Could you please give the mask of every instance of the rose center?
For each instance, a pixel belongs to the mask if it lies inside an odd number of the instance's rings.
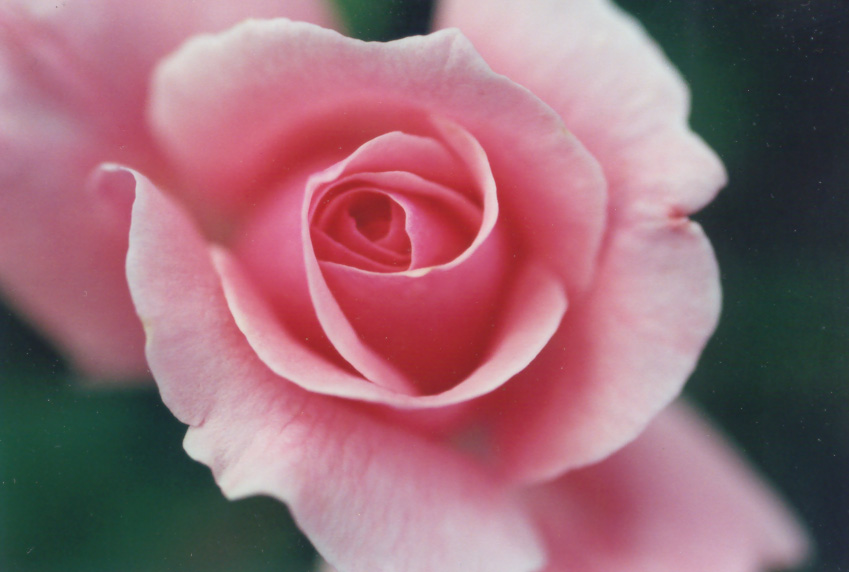
[[[406,230],[407,216],[404,208],[384,192],[367,188],[353,188],[326,195],[313,215],[311,232],[317,255],[319,259],[380,272],[397,272],[410,268],[412,247],[410,238]]]
[[[392,212],[390,200],[384,195],[368,194],[359,198],[348,208],[349,215],[354,219],[357,230],[365,237],[375,243],[388,235],[392,219]]]

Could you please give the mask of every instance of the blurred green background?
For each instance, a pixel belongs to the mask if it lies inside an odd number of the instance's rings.
[[[849,571],[849,263],[849,3],[833,1],[749,0],[725,3],[703,0],[623,0],[619,3],[642,21],[690,83],[693,91],[693,127],[719,152],[728,167],[731,182],[715,202],[697,216],[714,243],[721,267],[725,301],[721,323],[686,391],[731,435],[746,455],[781,491],[807,524],[818,547],[807,571]],[[302,571],[310,568],[314,551],[295,529],[283,505],[260,498],[231,503],[222,498],[206,468],[189,460],[180,447],[184,429],[161,404],[154,389],[91,389],[67,370],[59,357],[6,309],[0,312],[0,572],[145,571]],[[380,40],[426,31],[431,3],[415,0],[337,0],[355,36]]]

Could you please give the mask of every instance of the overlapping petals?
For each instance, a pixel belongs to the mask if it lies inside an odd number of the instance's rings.
[[[508,1],[447,0],[439,3],[438,26],[459,26],[494,69],[525,86],[551,106],[600,163],[609,186],[606,238],[598,259],[598,275],[586,299],[570,298],[570,311],[559,332],[536,361],[495,399],[492,416],[506,469],[521,479],[547,479],[568,469],[601,459],[634,437],[680,390],[717,321],[720,305],[718,275],[712,251],[700,228],[685,217],[709,201],[724,183],[725,173],[716,155],[687,128],[688,94],[685,84],[639,25],[607,0],[585,2],[544,0],[517,11]],[[532,407],[534,416],[523,414]]]
[[[514,83],[492,73],[457,32],[382,44],[364,44],[315,27],[284,21],[246,23],[221,36],[196,39],[164,63],[157,76],[152,118],[164,143],[185,176],[177,197],[195,213],[206,232],[230,247],[219,258],[227,297],[240,326],[259,355],[280,375],[310,390],[410,407],[430,407],[455,403],[491,391],[529,364],[555,331],[566,308],[567,288],[579,291],[587,283],[603,229],[605,188],[598,166],[545,105]],[[334,363],[336,374],[317,376],[292,371],[292,354],[322,360],[321,372]],[[366,216],[383,220],[382,243],[361,230]],[[210,137],[207,116],[215,108],[217,146],[199,144]],[[218,85],[223,70],[240,80]],[[275,54],[294,52],[312,58],[281,58]],[[476,91],[447,88],[480,82]],[[297,117],[287,115],[290,102],[298,102]],[[309,134],[298,127],[306,117],[313,127]],[[271,166],[275,171],[256,179],[255,172]],[[323,70],[317,77],[303,68]]]
[[[422,570],[536,570],[543,562],[543,552],[529,519],[498,479],[458,453],[371,418],[333,399],[309,393],[273,374],[258,358],[234,323],[205,243],[189,217],[145,179],[138,175],[127,269],[133,294],[148,335],[148,356],[166,404],[183,421],[192,425],[184,443],[189,454],[212,468],[222,489],[232,499],[262,492],[287,502],[300,526],[327,558],[355,572],[388,569]]]
[[[684,407],[673,407],[640,433],[678,394],[716,323],[720,304],[718,273],[709,242],[687,216],[705,204],[724,182],[723,166],[687,126],[688,96],[685,85],[639,26],[605,0],[537,0],[519,8],[509,1],[446,0],[438,5],[437,25],[458,28],[382,44],[360,42],[313,24],[332,20],[321,2],[308,1],[88,3],[8,2],[0,4],[0,152],[0,285],[87,370],[106,376],[151,369],[167,406],[190,427],[184,446],[192,457],[210,466],[228,498],[266,493],[284,502],[330,566],[350,571],[740,571],[791,563],[804,553],[804,536],[780,507]],[[129,295],[146,334],[146,360],[140,354],[141,334]],[[125,251],[128,289],[120,270]]]
[[[679,402],[664,410],[635,441],[597,465],[568,473],[549,483],[528,489],[525,498],[545,537],[549,556],[546,572],[573,570],[584,572],[740,572],[780,569],[794,565],[806,554],[805,534],[761,482],[757,481],[710,425],[688,406]]]
[[[432,134],[433,119],[459,124],[484,149],[499,192],[499,211],[512,225],[509,230],[524,257],[532,256],[553,269],[569,290],[584,290],[591,279],[604,225],[606,190],[599,166],[551,109],[509,79],[493,73],[460,32],[448,31],[386,43],[362,43],[314,26],[284,21],[247,22],[219,36],[197,37],[165,61],[156,73],[150,118],[163,146],[183,177],[178,189],[180,200],[190,205],[210,235],[228,239],[239,217],[250,218],[256,203],[287,191],[275,190],[283,173],[290,188],[303,189],[309,176],[343,160],[373,138],[396,131],[414,135]]]
[[[159,1],[67,0],[59,3],[36,0],[4,0],[0,5],[0,243],[0,289],[15,308],[39,327],[84,373],[116,379],[149,375],[143,353],[143,335],[129,295],[124,270],[129,219],[127,205],[113,208],[88,181],[99,164],[110,161],[133,165],[157,176],[167,171],[150,139],[145,114],[150,74],[159,60],[192,34],[222,30],[248,17],[289,17],[330,27],[335,20],[323,0]]]
[[[635,441],[596,465],[568,473],[551,482],[529,487],[520,492],[522,505],[530,513],[545,544],[547,563],[541,570],[549,572],[748,572],[791,567],[806,555],[805,534],[761,482],[755,478],[709,424],[687,404],[679,401],[662,412]],[[319,569],[324,572],[337,570],[325,561]]]

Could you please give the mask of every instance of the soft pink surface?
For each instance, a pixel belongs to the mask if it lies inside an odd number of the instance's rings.
[[[211,466],[224,492],[233,498],[260,492],[285,500],[321,553],[340,570],[531,570],[543,567],[539,541],[547,543],[550,570],[644,565],[648,553],[673,567],[699,560],[706,541],[729,543],[722,564],[755,571],[764,563],[796,557],[804,541],[777,506],[745,473],[729,468],[728,456],[685,431],[690,421],[663,422],[617,456],[563,477],[564,471],[602,460],[630,441],[678,394],[716,322],[720,303],[716,262],[701,229],[685,217],[715,194],[725,175],[712,153],[686,129],[686,89],[635,24],[605,3],[533,5],[504,36],[511,49],[488,45],[484,11],[473,3],[449,5],[443,19],[461,18],[494,66],[541,93],[553,110],[505,77],[494,75],[457,31],[383,44],[364,44],[315,27],[282,20],[244,23],[223,34],[194,39],[157,69],[150,111],[155,136],[179,173],[168,190],[185,212],[145,185],[136,206],[128,267],[136,301],[148,333],[148,358],[168,406],[191,427],[185,443],[191,455]],[[585,52],[566,41],[560,51],[546,28],[548,18],[580,35],[598,25],[585,50],[603,62],[624,58],[630,65],[621,86],[602,69],[595,78]],[[634,496],[647,503],[672,485],[693,496],[691,505],[661,504],[658,514],[627,513]],[[596,511],[569,513],[595,482],[588,474],[611,482]],[[688,462],[692,452],[700,473],[674,472],[659,490],[648,476],[664,463]],[[725,509],[751,493],[738,527],[724,526]],[[678,534],[692,510],[704,518],[696,535]],[[527,54],[570,70],[538,72]],[[647,86],[637,86],[632,70],[643,70]],[[571,554],[572,541],[586,543],[586,552]],[[724,531],[751,541],[733,544]],[[593,158],[568,130],[586,140]],[[667,514],[677,530],[662,529]],[[796,543],[783,554],[778,543]]]
[[[518,376],[495,401],[493,416],[508,472],[522,479],[549,478],[569,468],[595,461],[625,444],[664,406],[678,394],[716,323],[721,303],[714,254],[699,228],[684,217],[711,199],[724,182],[724,169],[713,153],[687,128],[688,92],[682,80],[635,21],[605,0],[540,0],[517,9],[508,1],[448,0],[439,4],[437,24],[460,27],[494,70],[522,84],[554,108],[569,128],[598,160],[609,184],[608,222],[595,280],[586,298],[570,297],[570,310],[560,331],[532,366]]]
[[[605,183],[595,162],[550,109],[520,86],[492,72],[462,35],[453,31],[383,43],[364,43],[309,25],[280,20],[244,23],[221,35],[196,38],[167,59],[156,72],[150,116],[160,142],[185,175],[178,196],[197,213],[208,233],[226,239],[233,233],[234,218],[250,216],[251,205],[261,201],[283,179],[296,179],[309,163],[315,173],[350,155],[365,142],[393,130],[418,135],[433,133],[432,120],[447,120],[463,127],[486,152],[499,193],[499,210],[511,223],[511,236],[520,253],[532,255],[561,276],[569,291],[584,289],[591,278],[604,220]]]
[[[680,407],[669,409],[636,441],[600,464],[572,472],[548,484],[513,489],[471,458],[377,419],[353,405],[306,392],[269,371],[238,330],[226,302],[206,244],[184,212],[138,174],[128,267],[133,293],[148,335],[148,357],[165,401],[179,418],[192,425],[185,443],[188,453],[212,468],[221,487],[231,499],[263,493],[285,501],[323,556],[342,570],[539,570],[547,553],[547,570],[610,571],[754,571],[796,561],[805,550],[804,536],[772,496],[711,433],[711,429]]]
[[[536,267],[525,268],[511,284],[511,290],[500,311],[501,318],[496,325],[481,365],[460,383],[448,390],[434,395],[420,395],[411,387],[387,387],[374,383],[353,371],[342,361],[324,353],[304,341],[303,330],[295,330],[274,318],[275,313],[255,287],[237,260],[225,250],[215,249],[213,258],[224,288],[228,304],[236,322],[257,354],[275,373],[313,392],[393,405],[406,408],[432,408],[456,404],[488,393],[525,368],[535,357],[554,333],[566,308],[566,302],[561,285],[548,273]]]
[[[613,452],[639,432],[646,423],[678,394],[718,317],[720,298],[717,269],[708,243],[699,226],[684,219],[636,222],[609,237],[597,276],[597,285],[586,298],[572,305],[563,326],[534,362],[504,387],[504,392],[493,396],[492,413],[497,445],[505,471],[522,480],[549,479],[566,469],[593,462]]]
[[[679,402],[664,410],[635,441],[599,464],[569,473],[552,482],[517,491],[545,541],[547,556],[546,572],[750,572],[790,567],[800,561],[809,549],[805,532],[795,525],[793,517],[723,441],[720,434],[687,405]],[[336,572],[333,567],[321,560],[316,569],[321,572]]]
[[[548,572],[748,572],[793,566],[807,551],[805,535],[769,490],[745,467],[730,448],[724,444],[718,432],[680,402],[661,413],[638,439],[600,464],[566,474],[553,482],[530,489],[524,495],[542,530],[549,551]]]
[[[469,398],[501,384],[535,357],[562,315],[570,287],[579,292],[590,277],[602,229],[606,187],[593,161],[548,108],[522,88],[490,72],[459,34],[449,33],[382,44],[365,44],[316,27],[282,21],[247,22],[222,35],[196,39],[168,59],[159,71],[151,110],[156,131],[175,163],[184,167],[184,180],[174,191],[199,219],[206,233],[231,245],[251,279],[274,311],[247,310],[248,290],[224,275],[229,301],[252,345],[277,372],[286,375],[285,355],[295,352],[282,341],[302,335],[312,348],[332,360],[337,353],[375,387],[389,388],[397,395],[390,403],[429,406]],[[377,189],[406,211],[405,230],[423,255],[413,252],[409,272],[388,273],[390,260],[357,261],[354,251],[333,251],[340,243],[319,230],[324,223],[313,202],[357,186]],[[463,240],[449,239],[453,246],[428,254],[435,241],[415,239],[428,233],[449,234],[433,220],[436,211],[474,211],[461,205],[463,197],[479,206],[482,221],[470,246],[461,252]],[[415,159],[434,152],[422,141],[440,142],[457,165],[449,175],[437,168],[443,157],[430,166]],[[332,383],[292,380],[310,387],[336,388],[344,396],[361,395]],[[291,215],[305,187],[308,193],[299,224]],[[530,301],[523,312],[514,293],[520,285]],[[467,236],[476,215],[459,214]],[[404,394],[434,394],[434,399],[404,400]],[[424,197],[443,206],[428,210],[422,206]],[[512,276],[504,276],[503,261],[509,259]],[[449,183],[458,196],[446,203]],[[380,391],[371,388],[365,399],[374,400]],[[398,161],[383,147],[393,145]],[[292,334],[271,333],[287,326]],[[297,245],[305,250],[301,267]],[[353,266],[340,267],[344,255]]]
[[[470,182],[455,189],[429,180],[433,153],[421,154],[421,139],[389,133],[362,146],[346,160],[310,178],[306,190],[301,225],[311,302],[332,344],[346,360],[372,382],[408,394],[430,394],[449,389],[476,368],[489,340],[486,334],[508,289],[504,245],[494,228],[499,215],[496,188],[482,149],[470,136],[454,126],[454,141],[441,143],[442,153],[454,159],[445,169]],[[324,238],[341,249],[355,237],[376,246],[357,230],[333,238],[322,216],[346,197],[355,196],[359,189],[377,189],[396,207],[395,226],[406,235],[410,252],[405,265],[376,267],[353,260],[348,265],[338,256],[322,259],[322,251],[314,251],[315,238]],[[404,158],[392,165],[388,147]],[[399,171],[406,163],[416,163],[415,171]],[[338,219],[352,220],[341,213]]]
[[[83,118],[76,118],[42,99],[15,76],[4,77],[0,69],[0,241],[0,289],[15,310],[26,316],[68,356],[77,369],[94,376],[108,378],[146,376],[147,370],[142,350],[144,341],[127,288],[123,268],[126,253],[129,205],[113,204],[103,193],[95,171],[99,162],[115,156],[107,152],[102,137],[92,131]],[[127,192],[132,201],[131,185]]]
[[[199,32],[221,30],[247,17],[284,16],[327,24],[333,20],[325,4],[319,0],[177,1],[151,1],[67,0],[62,2],[3,0],[0,8],[0,151],[0,288],[16,310],[28,317],[85,373],[104,378],[147,376],[142,333],[132,306],[123,273],[129,219],[112,208],[86,181],[100,162],[116,161],[150,169],[158,175],[164,170],[150,141],[144,118],[150,72],[157,61],[188,37]]]
[[[647,209],[658,217],[691,213],[708,203],[725,181],[725,172],[719,159],[687,126],[690,93],[680,76],[637,22],[608,0],[540,0],[523,4],[520,10],[512,0],[443,0],[438,3],[437,27],[459,27],[494,70],[530,89],[560,115],[567,126],[600,162],[610,187],[610,214],[616,218],[641,217]]]
[[[308,393],[272,373],[257,357],[236,326],[224,298],[205,243],[186,216],[147,180],[138,175],[127,268],[133,293],[148,336],[147,356],[167,406],[183,421],[192,425],[184,443],[190,455],[211,466],[222,489],[232,499],[263,492],[287,502],[299,524],[326,558],[345,570],[369,572],[392,569],[488,571],[499,569],[525,571],[539,569],[543,554],[526,515],[500,481],[461,455],[398,429],[386,426],[340,401]]]
[[[219,31],[249,15],[329,21],[320,2],[146,2],[8,2],[0,3],[0,286],[87,370],[102,375],[140,374],[150,367],[166,404],[190,428],[184,445],[191,456],[210,466],[228,498],[266,493],[285,502],[320,553],[341,571],[751,571],[794,561],[804,550],[804,536],[766,491],[682,408],[666,411],[641,437],[640,432],[678,393],[716,322],[720,301],[716,263],[701,229],[685,217],[711,199],[725,177],[719,161],[686,127],[687,89],[636,24],[603,0],[527,2],[452,0],[440,4],[439,23],[462,26],[472,43],[457,31],[370,45],[309,24],[286,20],[248,21],[217,35],[186,37],[201,31]],[[147,338],[146,364],[140,353],[141,335],[120,270],[127,247],[126,277]]]

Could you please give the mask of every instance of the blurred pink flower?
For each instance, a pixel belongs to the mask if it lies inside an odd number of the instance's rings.
[[[700,228],[686,217],[710,200],[726,179],[720,160],[687,128],[688,93],[679,77],[636,23],[604,0],[526,2],[449,0],[439,5],[438,25],[460,28],[383,44],[354,41],[324,27],[334,20],[319,2],[70,2],[62,3],[6,1],[0,4],[0,152],[0,283],[10,299],[85,370],[101,377],[153,373],[166,404],[187,425],[186,451],[210,467],[228,498],[267,493],[285,502],[321,554],[341,571],[458,570],[750,571],[794,562],[804,553],[804,536],[776,502],[682,405],[665,412],[639,438],[620,452],[676,397],[717,321],[720,297],[714,256]],[[253,19],[211,36],[245,17],[281,16],[313,22]],[[136,311],[147,335],[146,357]]]

